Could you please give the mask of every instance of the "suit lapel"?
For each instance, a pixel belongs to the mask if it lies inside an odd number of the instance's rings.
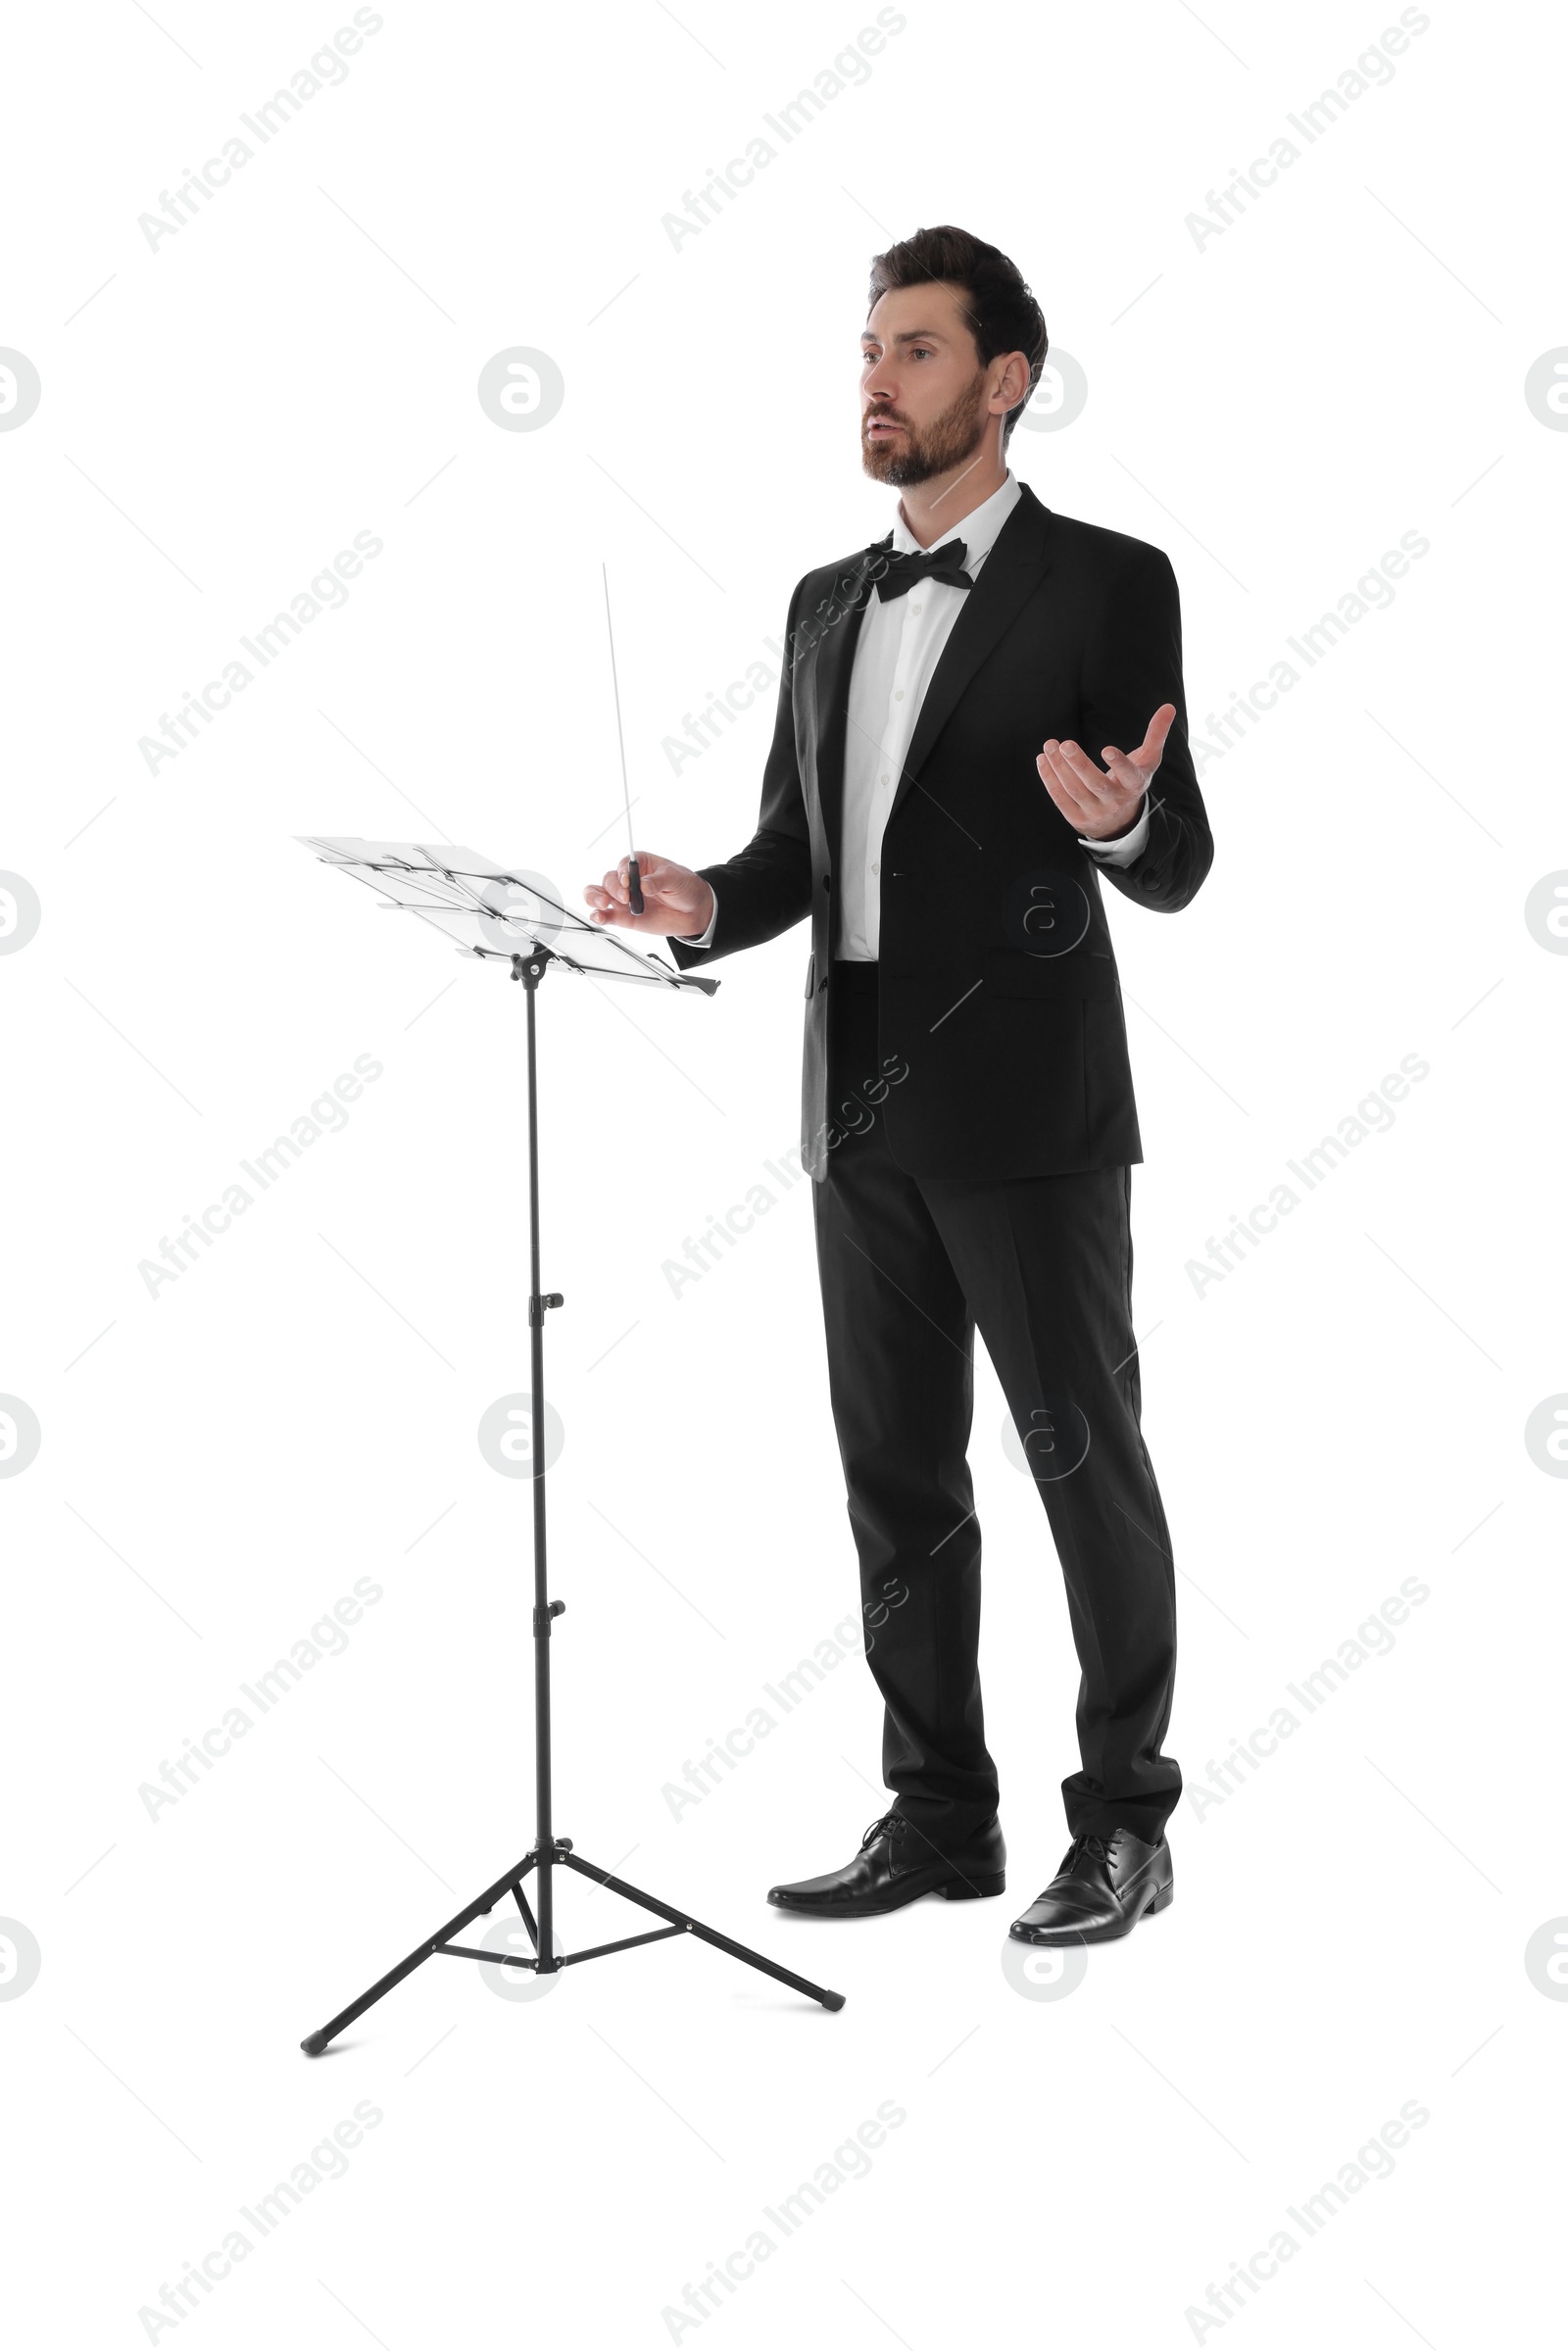
[[[968,592],[933,672],[889,810],[889,823],[902,806],[941,731],[974,674],[1010,624],[1051,564],[1047,551],[1051,514],[1024,484],[1020,496],[981,567],[975,586]]]

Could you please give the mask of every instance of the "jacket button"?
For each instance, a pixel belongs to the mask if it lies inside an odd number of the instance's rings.
[[[831,876],[825,873],[822,877],[822,887],[825,893],[830,893],[831,889]]]

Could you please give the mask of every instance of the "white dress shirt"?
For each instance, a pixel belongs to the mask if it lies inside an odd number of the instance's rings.
[[[884,827],[925,694],[969,589],[922,579],[903,596],[885,601],[873,586],[856,644],[848,704],[842,833],[834,879],[840,902],[839,958],[875,962],[879,953],[881,855]],[[960,538],[967,550],[963,567],[975,581],[1021,491],[1009,469],[1001,488],[933,543],[933,550]],[[1106,863],[1129,864],[1142,853],[1149,832],[1147,799],[1133,827],[1110,842],[1080,839],[1084,847]],[[892,536],[894,552],[924,553],[904,520],[902,502]],[[713,913],[704,934],[681,943],[700,950],[711,944],[717,913],[716,892]]]

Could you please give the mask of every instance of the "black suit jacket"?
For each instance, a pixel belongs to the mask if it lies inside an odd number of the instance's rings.
[[[927,1177],[1025,1176],[1120,1165],[1143,1158],[1116,966],[1101,892],[1102,878],[1142,906],[1172,912],[1191,901],[1211,864],[1212,842],[1188,745],[1177,580],[1161,549],[1048,510],[1024,486],[964,602],[931,678],[891,806],[881,854],[879,1069],[828,1071],[828,993],[837,941],[835,871],[839,860],[850,675],[861,616],[881,566],[879,548],[807,574],[791,602],[774,734],[754,839],[731,859],[701,869],[718,898],[713,943],[707,952],[668,942],[682,969],[769,940],[809,914],[813,943],[807,975],[802,1155],[819,1181],[843,1130],[881,1115],[896,1162]],[[1156,708],[1168,700],[1177,711],[1152,787],[1148,844],[1130,866],[1100,866],[1041,782],[1035,759],[1048,737],[1077,741],[1097,761],[1104,745],[1136,750]]]

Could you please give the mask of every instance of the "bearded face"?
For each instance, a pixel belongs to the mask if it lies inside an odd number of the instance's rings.
[[[978,450],[987,416],[986,371],[982,370],[935,419],[918,426],[895,407],[872,410],[862,416],[862,467],[869,478],[901,489],[918,484],[963,465]]]

